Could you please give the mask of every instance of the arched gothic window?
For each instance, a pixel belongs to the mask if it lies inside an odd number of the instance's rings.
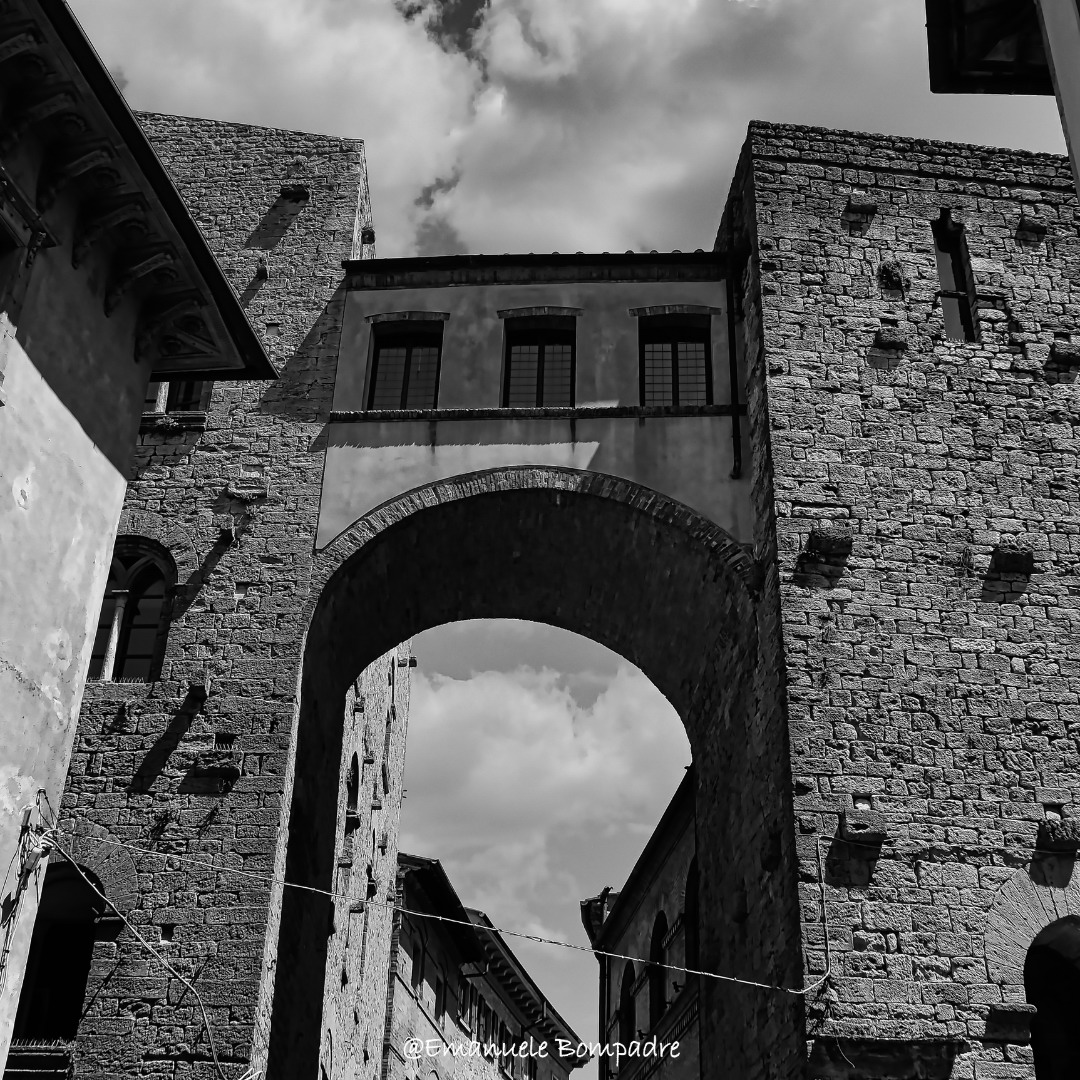
[[[618,1017],[619,1042],[626,1046],[635,1040],[637,1024],[636,1009],[633,987],[635,980],[635,970],[632,962],[628,960],[624,968],[620,988],[620,999]]]
[[[660,912],[656,917],[653,927],[650,947],[649,990],[649,1005],[650,1029],[658,1024],[666,1009],[667,1001],[667,969],[665,965],[665,955],[664,940],[668,932],[668,925],[664,913]]]
[[[1080,1029],[1076,1023],[1080,1012],[1080,916],[1067,916],[1049,925],[1036,936],[1027,954],[1024,977],[1027,1001],[1038,1009],[1030,1026],[1036,1080],[1070,1080],[1080,1075]]]
[[[90,679],[152,681],[159,674],[167,633],[168,603],[175,580],[175,566],[166,551],[150,541],[120,539],[115,548],[93,649],[89,675]]]

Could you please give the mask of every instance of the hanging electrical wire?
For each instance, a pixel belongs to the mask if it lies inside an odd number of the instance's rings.
[[[401,905],[288,881],[255,871],[223,866],[185,855],[157,851],[101,837],[85,835],[79,839],[125,850],[134,854],[165,859],[219,873],[226,873],[355,904],[378,908],[416,918],[463,926],[475,932],[486,932],[613,959],[630,960],[638,964],[649,965],[652,961],[639,956],[608,951],[515,930],[493,926],[489,927],[450,917],[412,909]],[[830,977],[829,962],[826,972],[815,981],[800,989],[676,965],[664,965],[671,971],[760,989],[805,996],[824,983]],[[828,929],[825,925],[826,948],[828,957]],[[824,917],[824,891],[822,891],[823,921]]]

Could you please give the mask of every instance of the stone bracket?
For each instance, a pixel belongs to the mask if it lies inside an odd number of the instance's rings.
[[[146,203],[141,195],[132,195],[97,204],[90,208],[85,217],[80,220],[72,248],[72,265],[75,269],[82,265],[92,248],[100,238],[120,225],[130,221],[142,219],[147,211]]]
[[[840,835],[842,839],[868,846],[880,846],[888,837],[885,815],[879,811],[859,808],[847,808],[842,811],[840,817]]]
[[[41,44],[41,40],[36,30],[28,25],[21,26],[10,36],[0,42],[0,63],[3,63],[27,52],[36,52]]]
[[[1019,1044],[1029,1043],[1031,1038],[1031,1024],[1037,1012],[1036,1006],[1024,1003],[1003,1003],[990,1006],[984,1037],[989,1041]]]
[[[849,526],[818,524],[811,529],[806,545],[806,555],[825,562],[841,563],[849,556],[853,546],[853,537]]]
[[[68,87],[58,87],[54,92],[27,105],[18,111],[11,123],[7,125],[0,135],[0,153],[7,155],[16,147],[23,136],[31,127],[61,113],[76,109],[77,103],[73,90]]]
[[[83,174],[110,163],[113,158],[113,150],[103,143],[83,147],[76,151],[74,155],[56,163],[44,170],[39,185],[36,202],[39,209],[44,211],[50,208],[63,188]]]
[[[1051,360],[1059,366],[1072,368],[1080,367],[1080,344],[1063,341],[1056,341],[1051,345],[1050,356]]]
[[[993,549],[989,568],[989,572],[993,574],[1017,574],[1030,576],[1034,570],[1034,552],[1009,543],[1000,543]]]
[[[176,261],[176,254],[170,245],[155,246],[141,250],[124,268],[114,270],[105,294],[104,309],[106,316],[111,316],[119,306],[131,286],[141,278],[155,272],[172,266]]]
[[[906,351],[908,347],[908,341],[906,333],[897,327],[883,326],[877,330],[874,341],[874,348],[892,351]]]
[[[136,362],[148,359],[153,341],[175,320],[185,315],[199,312],[204,302],[200,294],[196,292],[185,292],[172,295],[148,311],[144,308],[141,314],[141,323],[136,339]]]
[[[1039,822],[1037,838],[1037,849],[1041,851],[1075,854],[1080,848],[1080,819],[1061,819],[1049,818]]]

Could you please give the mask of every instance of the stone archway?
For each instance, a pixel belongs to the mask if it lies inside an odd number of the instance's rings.
[[[802,972],[787,741],[776,615],[759,600],[755,564],[740,544],[681,504],[621,479],[561,469],[510,468],[460,477],[415,491],[381,508],[340,536],[318,560],[301,679],[288,832],[283,853],[287,881],[323,889],[330,888],[338,792],[323,779],[339,774],[344,699],[350,682],[378,656],[423,629],[462,619],[515,618],[544,622],[590,637],[636,664],[671,701],[685,724],[696,766],[701,909],[714,915],[701,921],[700,963],[706,968],[764,982],[797,987]],[[292,888],[281,893],[267,1080],[308,1073],[317,1068],[326,926],[331,911],[326,899]],[[767,1062],[785,1076],[802,1054],[801,1002],[790,996],[712,982],[705,989],[702,1013],[703,1054],[716,1062],[719,1076],[749,1076]],[[746,920],[736,927],[722,916],[726,898],[755,882]]]

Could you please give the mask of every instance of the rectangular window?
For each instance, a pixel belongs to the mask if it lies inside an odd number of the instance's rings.
[[[974,316],[975,306],[975,290],[963,225],[953,221],[949,210],[942,210],[940,218],[932,223],[935,251],[940,284],[940,296],[946,336],[951,339],[972,342],[979,340]]]
[[[368,408],[375,410],[413,410],[434,409],[437,404],[443,325],[441,321],[404,320],[400,322],[384,322],[373,325],[374,347],[368,402]]]
[[[710,340],[710,315],[655,315],[639,317],[640,373],[641,405],[649,407],[680,407],[708,405],[712,403]]]
[[[540,316],[505,319],[506,350],[503,397],[503,407],[520,408],[549,407],[572,407],[575,399],[575,359],[576,329],[574,316]]]
[[[196,380],[169,381],[166,408],[166,412],[189,411],[201,411],[203,407],[203,382]]]
[[[171,381],[152,381],[148,383],[144,398],[143,413],[199,412],[204,411],[204,382],[199,380],[175,380]]]
[[[412,987],[419,998],[424,979],[424,965],[425,957],[423,945],[417,942],[413,960],[413,964],[411,982]]]

